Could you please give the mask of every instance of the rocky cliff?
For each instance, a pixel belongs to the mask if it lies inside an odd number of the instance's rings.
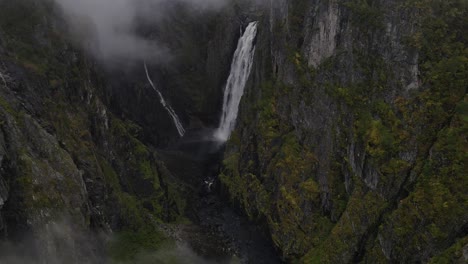
[[[184,200],[178,196],[179,185],[174,182],[155,151],[142,142],[143,134],[140,126],[121,115],[113,113],[108,106],[110,95],[106,92],[110,82],[105,79],[107,75],[99,66],[70,44],[63,21],[54,15],[54,9],[47,1],[0,1],[0,198],[1,260],[11,263],[102,263],[109,255],[123,261],[138,250],[155,248],[164,238],[157,229],[157,223],[178,219],[184,208]]]
[[[242,102],[237,128],[227,145],[221,180],[233,202],[242,208],[250,218],[265,226],[286,260],[300,260],[304,263],[348,263],[353,262],[382,263],[391,262],[418,263],[422,262],[447,263],[466,261],[468,214],[466,166],[467,98],[467,68],[466,1],[372,1],[360,0],[338,1],[331,0],[295,1],[275,0],[257,14],[260,21],[254,69]]]
[[[215,126],[218,122],[224,84],[240,31],[252,20],[259,21],[254,66],[241,104],[237,127],[226,146],[220,177],[223,193],[254,222],[263,228],[287,262],[318,263],[428,263],[464,263],[468,258],[467,137],[467,91],[468,69],[466,0],[441,1],[437,0],[273,0],[269,1],[237,1],[216,12],[200,12],[176,4],[167,10],[167,20],[154,24],[142,21],[137,33],[148,39],[158,39],[173,50],[171,62],[166,65],[147,60],[152,77],[189,130]],[[142,62],[121,63],[110,68],[96,61],[71,39],[66,26],[49,0],[0,0],[0,260],[10,263],[94,263],[132,261],[138,252],[156,250],[168,242],[165,223],[183,220],[188,205],[200,204],[209,207],[212,197],[201,203],[193,200],[196,184],[219,166],[211,163],[209,170],[188,155],[172,150],[155,150],[177,142],[178,137],[169,117],[148,85]],[[220,224],[217,219],[238,218],[216,199],[217,213],[224,211],[223,216],[211,217],[209,208],[203,208],[201,215],[219,230],[239,222]],[[251,235],[250,229],[239,232],[242,239]],[[191,235],[203,243],[202,231]],[[210,245],[219,243],[209,233]]]

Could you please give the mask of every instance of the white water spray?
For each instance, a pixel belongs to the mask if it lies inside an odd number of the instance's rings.
[[[157,89],[152,80],[150,77],[146,63],[144,63],[144,66],[147,78],[150,84],[153,89],[158,95],[160,99],[160,102],[167,111],[173,120],[175,126],[181,138],[182,137],[183,137],[185,133],[185,130],[179,118],[173,109],[165,100],[161,92]]]
[[[221,141],[226,141],[235,127],[240,102],[243,95],[245,86],[249,77],[251,71],[255,49],[254,42],[257,32],[257,22],[251,22],[246,29],[246,30],[240,39],[231,65],[231,71],[226,85],[223,103],[223,108],[220,125],[219,126],[215,133],[216,138]]]

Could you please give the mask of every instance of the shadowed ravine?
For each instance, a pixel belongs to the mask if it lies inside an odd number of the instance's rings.
[[[167,167],[173,174],[187,185],[191,191],[188,208],[190,208],[187,213],[192,224],[180,224],[166,231],[181,244],[187,245],[204,259],[218,263],[267,263],[282,263],[270,240],[258,226],[251,222],[235,208],[231,207],[228,200],[221,194],[217,176],[219,172],[221,154],[223,147],[221,143],[212,138],[213,131],[209,129],[204,130],[188,131],[185,137],[171,148],[159,151]]]
[[[239,106],[246,83],[249,77],[255,51],[254,41],[257,33],[257,22],[251,22],[239,40],[231,67],[231,71],[225,87],[224,100],[220,124],[217,129],[205,129],[189,131],[186,135],[179,130],[180,124],[175,113],[171,108],[166,106],[161,94],[157,91],[148,75],[148,71],[145,63],[145,68],[149,82],[160,96],[161,102],[173,118],[175,123],[182,138],[170,148],[158,151],[162,156],[167,168],[181,181],[185,183],[190,191],[186,193],[189,202],[187,215],[194,224],[182,224],[164,231],[181,245],[189,247],[202,257],[211,261],[226,263],[237,261],[244,263],[267,263],[272,264],[280,262],[270,240],[260,231],[258,226],[249,222],[247,218],[228,205],[229,201],[222,196],[218,178],[220,165],[225,142],[229,137],[235,126]]]
[[[175,238],[181,243],[187,245],[204,258],[218,262],[225,263],[239,262],[244,263],[265,263],[272,264],[280,262],[270,240],[260,231],[258,226],[249,222],[247,218],[229,206],[229,201],[222,196],[218,177],[224,145],[235,126],[239,106],[247,80],[250,74],[255,50],[254,42],[257,31],[257,22],[251,22],[239,40],[231,67],[231,72],[226,84],[220,126],[216,129],[205,129],[191,131],[183,137],[171,148],[160,152],[167,167],[174,175],[187,184],[192,191],[188,194],[189,206],[188,216],[194,224],[180,226],[175,232]]]

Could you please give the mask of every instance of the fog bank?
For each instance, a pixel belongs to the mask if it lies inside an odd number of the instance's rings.
[[[170,57],[170,48],[166,47],[156,40],[149,40],[145,38],[137,33],[138,21],[150,21],[153,23],[157,23],[165,16],[167,9],[175,4],[181,4],[190,7],[194,10],[201,11],[210,11],[217,10],[225,5],[228,0],[54,0],[68,25],[72,36],[83,48],[90,52],[99,59],[107,62],[117,60],[150,60],[154,62],[166,62]]]

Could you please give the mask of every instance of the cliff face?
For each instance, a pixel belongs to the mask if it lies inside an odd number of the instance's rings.
[[[42,1],[1,1],[0,6],[0,223],[2,245],[1,260],[22,263],[31,261],[43,263],[102,263],[107,254],[125,254],[124,250],[117,252],[107,252],[104,243],[111,232],[131,232],[135,246],[149,247],[146,241],[159,242],[163,237],[156,229],[155,222],[174,220],[183,212],[183,200],[179,198],[176,185],[154,151],[141,142],[141,128],[133,122],[113,114],[105,104],[107,82],[100,76],[105,76],[95,65],[69,44],[62,28],[63,23],[53,18],[51,7]]]
[[[467,243],[467,226],[468,222],[466,166],[466,87],[467,81],[466,24],[466,3],[462,1],[330,1],[287,1],[277,0],[261,13],[254,68],[242,102],[237,128],[227,145],[221,181],[232,199],[253,219],[267,227],[275,243],[287,260],[300,259],[306,263],[391,262],[463,261],[463,248]]]
[[[141,24],[141,32],[149,39],[156,39],[161,45],[169,47],[168,55],[170,58],[168,63],[147,61],[153,80],[178,115],[187,130],[205,127],[214,127],[218,125],[223,95],[223,87],[229,72],[231,60],[239,34],[239,30],[242,21],[236,15],[237,11],[234,4],[228,6],[222,10],[208,11],[193,10],[183,5],[176,4],[167,8],[164,19],[156,24]],[[111,71],[107,73],[106,95],[114,111],[126,116],[139,124],[143,129],[143,133],[146,140],[158,146],[169,146],[178,139],[177,132],[170,118],[160,104],[156,103],[159,99],[154,91],[148,87],[142,61],[139,65],[128,65],[122,64],[122,68],[113,67]]]

